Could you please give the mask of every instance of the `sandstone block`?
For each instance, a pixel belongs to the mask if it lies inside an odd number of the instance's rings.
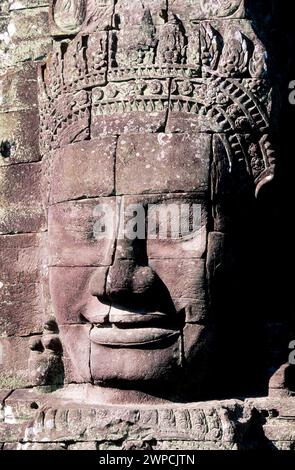
[[[39,163],[33,164],[24,164],[16,165],[0,168],[0,189],[1,193],[0,204],[0,234],[39,232],[45,229],[45,219],[41,199],[41,168]]]
[[[202,194],[206,193],[208,189],[210,145],[211,140],[210,136],[203,134],[192,135],[188,134],[148,134],[146,135],[139,135],[123,136],[119,138],[117,152],[116,181],[117,193],[122,194],[138,194],[164,192],[181,192],[196,191]]]
[[[50,171],[51,175],[50,182],[50,203],[53,204],[58,202],[82,198],[104,196],[109,196],[113,194],[114,190],[114,180],[115,176],[114,169],[116,142],[116,138],[110,137],[109,138],[93,139],[90,141],[76,143],[56,152],[50,156]]]

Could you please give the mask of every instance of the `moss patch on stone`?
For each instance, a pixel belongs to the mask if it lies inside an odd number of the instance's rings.
[[[0,376],[0,389],[12,389],[12,390],[26,387],[30,385],[28,381],[25,377],[15,375],[3,374],[3,372]]]

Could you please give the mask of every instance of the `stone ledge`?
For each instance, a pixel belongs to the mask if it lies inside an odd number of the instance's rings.
[[[70,396],[75,397],[75,385],[67,388],[68,393],[57,392],[50,394],[45,394],[46,388],[16,390],[10,394],[10,391],[3,391],[2,395],[8,396],[3,405],[4,422],[0,424],[0,442],[5,443],[4,449],[33,450],[49,449],[86,450],[115,450],[141,448],[160,450],[224,450],[247,449],[293,449],[295,442],[295,398],[282,399],[262,398],[217,401],[182,404],[169,403],[160,405],[84,405],[85,401],[71,401]]]

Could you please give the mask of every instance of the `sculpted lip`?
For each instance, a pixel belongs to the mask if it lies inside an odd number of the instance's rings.
[[[104,328],[94,327],[90,333],[90,340],[94,343],[111,347],[127,347],[154,344],[159,343],[167,339],[175,337],[175,340],[180,334],[180,332],[176,330],[159,328],[135,328],[121,329],[113,326],[112,328]]]
[[[117,325],[124,324],[145,324],[157,321],[167,320],[167,315],[159,312],[149,312],[139,313],[131,312],[124,310],[112,307],[110,312],[109,319],[110,323]]]

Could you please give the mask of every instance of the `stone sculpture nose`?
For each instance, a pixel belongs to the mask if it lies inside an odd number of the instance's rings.
[[[137,264],[135,260],[117,259],[108,269],[104,276],[100,276],[101,270],[97,271],[92,278],[90,286],[91,294],[96,297],[104,304],[111,304],[120,308],[140,313],[158,311],[164,313],[175,314],[175,308],[169,292],[164,284],[152,268],[147,265]]]
[[[155,287],[157,280],[157,276],[148,265],[148,259],[146,251],[146,240],[133,237],[125,228],[125,236],[121,237],[117,240],[116,249],[113,263],[108,270],[105,287],[105,297],[112,302],[124,303],[129,299],[135,302],[147,297]]]
[[[149,311],[174,312],[174,306],[170,296],[169,292],[163,282],[148,264],[148,259],[146,249],[146,240],[133,239],[127,238],[117,240],[116,248],[112,265],[106,269],[99,268],[92,277],[90,284],[90,291],[92,295],[96,297],[103,303],[116,305],[124,309],[132,311]]]
[[[128,298],[138,302],[139,300],[147,297],[155,286],[156,282],[156,276],[152,269],[148,266],[143,266],[137,265],[135,261],[131,260],[116,260],[112,266],[109,269],[106,281],[105,290],[105,297],[112,301],[122,302]]]

